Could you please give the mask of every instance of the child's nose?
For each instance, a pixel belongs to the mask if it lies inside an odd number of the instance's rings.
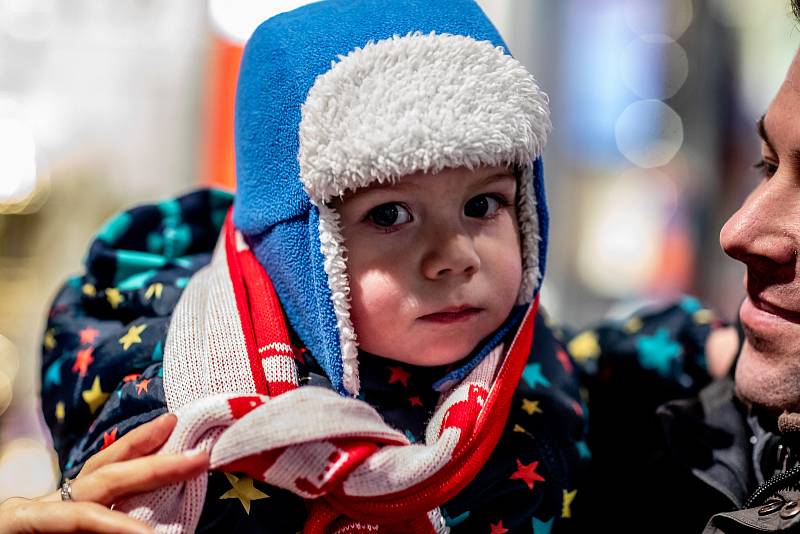
[[[473,239],[465,233],[453,233],[442,240],[441,234],[422,260],[422,273],[427,278],[433,280],[451,276],[471,276],[480,269],[481,261],[474,245]]]

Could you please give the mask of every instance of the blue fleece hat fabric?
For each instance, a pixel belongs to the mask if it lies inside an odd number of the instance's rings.
[[[336,212],[327,205],[330,200],[370,183],[395,180],[416,171],[435,172],[446,167],[513,164],[520,170],[519,216],[526,267],[520,302],[530,302],[540,286],[546,254],[547,214],[540,157],[550,125],[547,99],[524,68],[512,58],[499,34],[473,0],[331,0],[308,5],[265,21],[246,44],[240,72],[235,117],[237,190],[234,206],[234,221],[271,277],[290,324],[341,394],[358,394],[357,339],[350,321],[345,257]]]

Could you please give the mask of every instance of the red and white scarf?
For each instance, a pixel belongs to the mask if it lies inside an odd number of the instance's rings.
[[[498,346],[465,378],[445,393],[427,427],[424,442],[411,444],[404,434],[386,424],[375,409],[361,400],[343,397],[331,390],[312,386],[298,387],[297,365],[280,304],[268,276],[234,228],[229,217],[211,264],[193,276],[173,314],[165,348],[163,377],[168,409],[178,416],[178,424],[161,452],[172,453],[198,448],[209,452],[212,470],[238,472],[288,490],[310,501],[305,533],[348,532],[436,532],[428,515],[463,489],[480,470],[495,447],[509,413],[511,399],[529,355],[538,299],[532,304],[506,355]],[[163,533],[194,532],[206,497],[207,474],[189,482],[171,485],[120,503],[118,507]]]

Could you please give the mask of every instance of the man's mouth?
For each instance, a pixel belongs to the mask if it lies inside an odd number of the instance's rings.
[[[430,314],[420,316],[418,320],[447,324],[468,321],[478,316],[482,311],[482,309],[469,305],[462,305],[460,306],[449,307]]]
[[[800,313],[790,310],[753,295],[748,294],[741,306],[740,311],[740,318],[745,325],[755,330],[759,330],[765,328],[788,322],[800,324]]]

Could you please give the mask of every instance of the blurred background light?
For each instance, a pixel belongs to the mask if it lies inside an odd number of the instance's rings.
[[[35,144],[32,130],[29,125],[19,119],[0,116],[0,204],[9,203],[19,203],[31,196],[36,186]]]
[[[51,33],[55,25],[56,9],[56,0],[0,0],[0,31],[15,39],[22,41],[44,41]]]
[[[634,0],[624,0],[624,17],[629,28],[638,35],[659,34],[666,34],[673,39],[679,39],[688,28],[692,21],[694,12],[692,0],[671,0],[667,2],[661,2]]]
[[[603,181],[587,185],[580,212],[583,222],[579,236],[577,258],[578,274],[582,282],[597,294],[616,299],[627,298],[647,292],[650,288],[651,277],[660,259],[666,228],[674,212],[676,197],[675,187],[669,177],[660,172],[632,169],[618,174]]]
[[[621,54],[620,65],[622,79],[628,87],[639,97],[645,99],[667,99],[671,97],[682,87],[688,76],[689,67],[687,55],[683,47],[666,34],[648,34],[635,37]],[[642,77],[641,73],[654,68],[658,71],[658,76]]]
[[[234,42],[244,43],[260,23],[268,18],[283,12],[289,11],[306,4],[311,3],[315,0],[209,0],[209,18],[217,30],[226,38]]]
[[[620,152],[635,165],[645,168],[655,167],[667,164],[677,153],[683,142],[683,131],[682,120],[674,110],[662,101],[651,99],[634,102],[629,105],[618,118],[615,127],[617,146]]]

